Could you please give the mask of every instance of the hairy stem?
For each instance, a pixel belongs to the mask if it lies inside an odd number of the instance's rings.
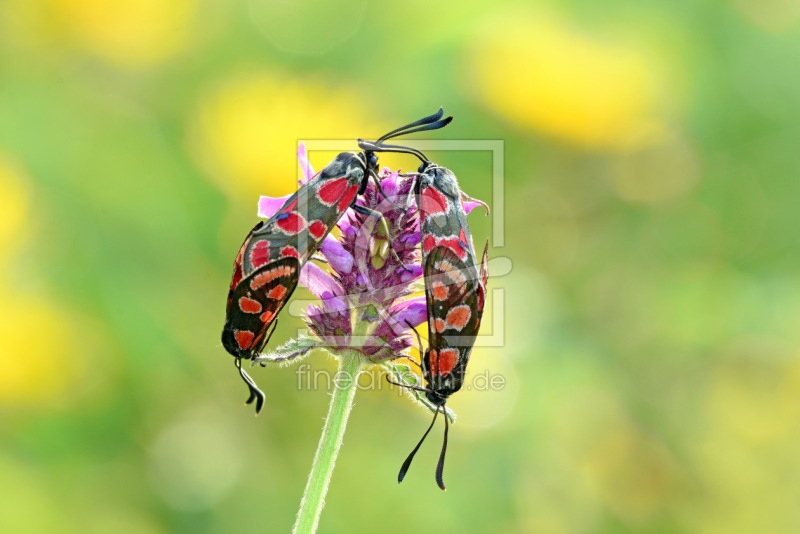
[[[338,353],[339,368],[334,381],[334,388],[327,417],[314,459],[293,531],[296,534],[312,534],[316,531],[337,456],[341,446],[346,424],[352,408],[354,396],[357,388],[357,379],[363,365],[363,355],[356,351],[345,350]]]

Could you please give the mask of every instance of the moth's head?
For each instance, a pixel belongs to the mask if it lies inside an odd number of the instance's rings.
[[[427,390],[425,393],[426,398],[432,403],[438,406],[443,406],[446,402],[449,396],[438,392],[434,390]]]
[[[377,172],[378,170],[378,157],[376,153],[370,151],[365,153],[366,163],[367,169]]]
[[[242,349],[236,339],[236,332],[227,322],[222,333],[222,338],[221,338],[223,346],[226,350],[228,352],[235,357],[241,357],[248,358],[244,353],[248,352]]]

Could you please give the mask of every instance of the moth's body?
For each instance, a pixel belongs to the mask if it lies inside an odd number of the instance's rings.
[[[236,363],[242,377],[250,389],[249,403],[256,399],[257,414],[263,405],[264,395],[241,367],[241,359],[250,360],[260,355],[274,330],[278,316],[296,288],[301,268],[314,254],[340,218],[355,203],[357,195],[365,189],[370,170],[377,169],[377,158],[364,153],[348,152],[339,154],[329,165],[300,187],[268,221],[257,224],[246,238],[236,258],[228,297],[225,322],[222,334],[222,343],[225,349],[237,359]]]
[[[428,311],[429,345],[422,360],[422,369],[430,391],[427,395],[431,402],[443,405],[449,396],[462,388],[466,368],[479,327],[485,303],[487,248],[479,271],[470,229],[457,180],[451,170],[433,165],[418,176],[417,199],[420,214],[422,253]]]
[[[260,354],[269,338],[265,333],[296,288],[300,269],[313,255],[339,219],[354,202],[359,191],[366,186],[367,158],[363,153],[348,152],[339,154],[332,162],[295,192],[269,220],[257,224],[246,238],[234,263],[234,271],[229,292],[227,314],[222,336],[223,345],[228,352],[238,358],[251,359]],[[242,281],[251,277],[249,289],[243,290]],[[254,301],[269,312],[260,313]],[[233,298],[237,292],[246,294]],[[280,277],[276,268],[280,268]]]
[[[436,481],[441,489],[445,489],[442,475],[447,442],[448,420],[444,407],[449,397],[461,389],[474,342],[479,329],[484,307],[488,274],[488,242],[479,269],[477,262],[466,212],[462,203],[462,196],[455,175],[448,169],[426,162],[420,168],[415,189],[420,219],[423,269],[428,317],[428,346],[421,359],[421,370],[428,387],[421,388],[428,400],[436,406],[434,419],[418,444],[404,462],[397,479],[402,481],[418,449],[432,428],[440,410],[445,412],[445,429],[443,446],[436,472]]]

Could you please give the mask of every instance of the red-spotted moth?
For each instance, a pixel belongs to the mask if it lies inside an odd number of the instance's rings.
[[[485,303],[488,274],[488,241],[479,268],[477,262],[470,230],[462,199],[474,201],[461,192],[453,172],[427,161],[419,169],[415,191],[420,218],[422,257],[428,315],[428,348],[423,355],[419,337],[422,373],[427,383],[427,388],[404,386],[423,391],[430,402],[437,406],[433,421],[417,445],[404,462],[398,476],[398,481],[402,482],[414,456],[433,427],[441,408],[442,413],[449,396],[461,389],[473,345],[479,329]],[[448,418],[445,412],[445,427],[443,445],[436,471],[436,482],[441,489],[445,489],[442,476],[448,436]]]
[[[363,194],[371,176],[379,190],[377,151],[415,153],[411,148],[383,144],[386,140],[402,135],[441,128],[450,123],[452,117],[442,119],[444,110],[392,131],[373,142],[358,140],[363,152],[348,152],[339,154],[331,163],[300,187],[268,221],[257,224],[247,236],[234,263],[234,272],[228,295],[226,317],[221,341],[226,350],[236,358],[237,368],[251,391],[247,404],[256,400],[256,413],[263,407],[264,395],[241,367],[241,359],[252,359],[261,353],[277,324],[277,317],[296,287],[301,267],[314,255],[327,235],[349,208],[368,215],[381,215],[355,203],[358,195]]]

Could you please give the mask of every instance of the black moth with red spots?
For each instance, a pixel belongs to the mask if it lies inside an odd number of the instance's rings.
[[[453,117],[442,119],[443,109],[436,113],[390,132],[373,143],[358,139],[362,152],[341,153],[321,171],[301,186],[268,221],[257,224],[246,238],[234,263],[234,272],[229,291],[226,316],[222,339],[224,348],[236,358],[237,368],[251,391],[246,404],[256,401],[256,414],[260,411],[265,397],[241,366],[241,359],[252,359],[261,353],[275,328],[278,314],[291,296],[297,284],[301,268],[317,251],[325,238],[348,209],[352,208],[366,215],[381,215],[356,204],[357,196],[364,193],[371,177],[379,189],[377,151],[414,153],[413,149],[401,146],[387,145],[383,141],[402,135],[445,127]]]
[[[222,334],[222,343],[226,350],[236,357],[236,364],[243,379],[250,389],[250,395],[246,404],[256,401],[256,413],[260,412],[264,402],[264,396],[250,376],[241,368],[241,359],[251,359],[260,354],[277,326],[277,316],[296,287],[300,266],[298,260],[292,256],[277,260],[259,268],[233,286],[229,293],[225,325]]]
[[[428,314],[429,345],[421,359],[421,368],[428,388],[415,388],[425,392],[427,399],[437,406],[432,423],[403,464],[398,476],[398,482],[402,482],[416,453],[434,425],[440,409],[442,413],[449,396],[461,389],[473,345],[479,329],[485,303],[488,274],[488,241],[479,268],[477,264],[472,238],[462,199],[472,200],[460,191],[455,175],[449,170],[427,161],[420,167],[415,188],[416,197],[420,215],[424,279]],[[436,481],[441,490],[446,489],[442,477],[448,434],[448,420],[446,412],[443,445],[436,471]]]

